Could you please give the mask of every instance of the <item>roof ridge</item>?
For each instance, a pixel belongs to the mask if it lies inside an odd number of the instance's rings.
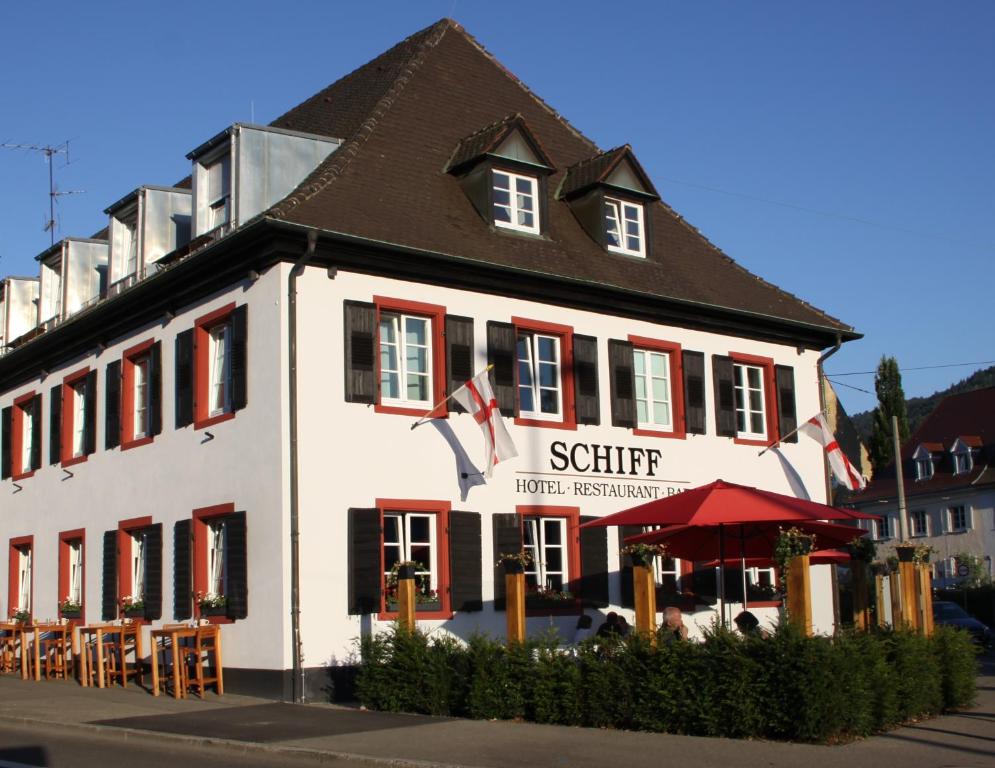
[[[324,161],[287,196],[269,208],[264,214],[283,218],[294,208],[320,192],[339,176],[358,153],[377,127],[378,122],[389,110],[411,78],[415,70],[422,64],[427,53],[437,45],[448,30],[460,27],[452,19],[444,18],[428,27],[415,33],[344,77],[348,77],[376,61],[389,52],[420,36],[425,36],[400,71],[393,83],[379,100],[357,132],[346,141]]]

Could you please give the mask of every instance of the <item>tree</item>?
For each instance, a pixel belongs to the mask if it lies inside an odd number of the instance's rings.
[[[966,576],[961,577],[959,572],[953,574],[962,579],[962,585],[970,587],[979,587],[991,582],[990,576],[985,562],[981,556],[976,555],[965,552],[959,552],[954,556],[957,566],[967,566],[968,572]]]
[[[909,438],[907,410],[898,364],[895,358],[882,356],[875,377],[875,388],[878,399],[878,405],[873,414],[873,428],[869,446],[870,457],[876,474],[894,459],[892,422],[892,416],[898,416],[899,438],[902,444]]]

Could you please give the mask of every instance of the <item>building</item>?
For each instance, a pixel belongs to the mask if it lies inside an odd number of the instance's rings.
[[[955,555],[965,553],[983,559],[988,575],[992,574],[992,559],[995,554],[995,439],[995,387],[945,396],[902,447],[901,456],[906,498],[906,530],[910,541],[933,547],[932,564],[934,586],[941,587],[960,583]],[[881,471],[863,492],[852,497],[849,503],[858,509],[883,516],[870,527],[881,557],[894,554],[894,547],[901,539],[898,511],[896,470],[893,463]]]
[[[742,269],[663,203],[630,146],[601,151],[504,68],[458,25],[445,19],[414,35],[265,126],[235,125],[190,152],[191,176],[174,187],[142,187],[108,208],[109,228],[84,250],[70,242],[41,256],[42,278],[55,291],[33,332],[9,340],[0,364],[4,474],[0,535],[10,542],[6,607],[54,618],[67,595],[82,604],[81,622],[135,615],[152,625],[195,617],[224,623],[227,688],[281,696],[321,690],[338,667],[350,663],[358,635],[386,627],[394,616],[386,590],[391,564],[402,558],[421,562],[419,621],[458,634],[504,632],[502,581],[495,569],[495,554],[528,547],[535,553],[529,626],[572,632],[578,611],[624,607],[627,599],[616,529],[577,530],[581,521],[718,478],[789,492],[788,468],[816,499],[825,499],[823,449],[794,438],[761,457],[759,448],[820,409],[820,351],[858,336],[850,327]],[[520,453],[480,485],[481,437],[476,423],[443,398],[489,364],[501,411]],[[828,573],[816,573],[816,627],[833,628]],[[691,563],[660,563],[661,589],[690,589]],[[692,618],[705,626],[715,611],[702,604]],[[413,423],[430,410],[437,418],[413,430]]]

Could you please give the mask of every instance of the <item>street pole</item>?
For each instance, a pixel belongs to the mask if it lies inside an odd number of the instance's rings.
[[[909,541],[905,494],[898,422],[897,416],[892,415],[892,424],[894,451],[894,461],[896,470],[899,528],[900,542],[905,542]]]

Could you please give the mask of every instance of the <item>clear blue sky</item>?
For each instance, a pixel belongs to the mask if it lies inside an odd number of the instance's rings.
[[[71,138],[72,164],[56,171],[59,188],[86,192],[60,198],[59,235],[88,236],[105,225],[104,208],[141,184],[171,184],[189,172],[184,154],[234,121],[266,122],[438,17],[452,16],[551,105],[604,148],[630,142],[667,202],[743,266],[858,328],[866,338],[846,345],[826,366],[831,373],[873,370],[882,353],[899,358],[907,396],[930,394],[984,366],[913,371],[908,368],[995,359],[992,326],[995,247],[995,2],[650,2],[638,3],[433,0],[356,3],[310,2],[62,2],[6,4],[0,29],[0,141],[54,145]],[[35,274],[34,257],[47,246],[47,170],[40,155],[0,149],[0,274]],[[844,404],[852,413],[873,406],[874,397],[840,387]],[[872,391],[872,375],[840,379]]]

